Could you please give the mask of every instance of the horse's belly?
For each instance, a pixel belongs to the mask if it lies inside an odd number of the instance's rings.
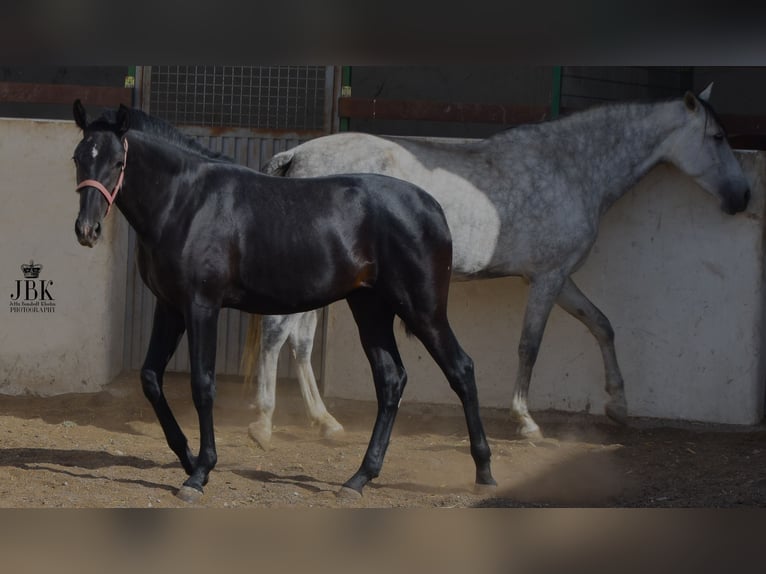
[[[453,247],[453,275],[473,275],[479,273],[490,265],[497,248],[501,230],[501,219],[497,209],[486,194],[469,181],[456,174],[436,168],[431,174],[431,179],[424,188],[430,191],[440,204],[445,214],[452,237]]]
[[[305,291],[297,292],[285,291],[275,292],[271,291],[241,292],[239,296],[232,297],[224,302],[223,306],[235,308],[249,313],[271,315],[285,315],[308,311],[325,306],[346,296],[348,292],[342,291],[332,291],[316,292],[309,294]]]

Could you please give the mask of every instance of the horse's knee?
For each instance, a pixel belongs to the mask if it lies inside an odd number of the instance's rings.
[[[451,388],[462,399],[466,398],[475,388],[475,370],[473,361],[468,355],[464,355],[458,358],[448,376],[448,380]]]
[[[161,385],[158,374],[152,369],[145,368],[141,370],[140,376],[143,392],[145,396],[151,404],[155,404],[160,399],[162,392]]]
[[[194,403],[197,409],[212,409],[213,404],[216,396],[216,388],[214,376],[207,374],[200,377],[200,380],[196,381],[192,386],[192,395]]]

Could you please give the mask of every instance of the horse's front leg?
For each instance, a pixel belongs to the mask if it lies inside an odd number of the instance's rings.
[[[195,468],[178,493],[179,498],[189,502],[197,500],[203,492],[203,487],[208,481],[209,474],[217,462],[213,421],[213,407],[215,395],[215,368],[217,337],[217,325],[220,308],[192,302],[186,314],[186,322],[188,333],[192,397],[198,414],[200,435],[200,448]]]
[[[517,433],[523,437],[537,439],[542,438],[542,433],[528,411],[527,401],[532,371],[537,358],[544,330],[552,307],[562,287],[566,276],[559,273],[538,276],[531,280],[529,293],[518,350],[518,366],[510,413],[511,419],[517,423]]]
[[[163,378],[166,367],[176,349],[185,329],[184,317],[181,313],[158,301],[155,308],[151,336],[147,354],[140,374],[143,391],[153,408],[162,428],[169,446],[178,457],[187,474],[192,474],[197,461],[189,449],[187,439],[181,430],[168,404],[163,391]]]

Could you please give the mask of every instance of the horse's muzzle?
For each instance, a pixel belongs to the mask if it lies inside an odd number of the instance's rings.
[[[744,211],[748,206],[751,196],[751,192],[749,187],[746,187],[743,192],[731,192],[724,195],[722,205],[722,210],[727,213],[732,215]]]
[[[101,233],[101,223],[99,222],[92,225],[87,223],[83,223],[78,217],[75,224],[75,230],[79,243],[84,246],[93,247],[99,238]]]

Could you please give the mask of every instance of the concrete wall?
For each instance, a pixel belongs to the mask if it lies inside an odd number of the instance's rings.
[[[93,391],[108,383],[122,368],[122,359],[126,282],[127,224],[116,209],[109,214],[101,241],[93,250],[80,246],[73,230],[79,206],[72,155],[81,133],[72,121],[48,121],[0,119],[0,234],[0,392],[8,394],[30,393],[44,395],[76,391]],[[20,266],[32,260],[43,266],[34,288],[28,294]],[[12,302],[17,290],[17,281],[21,281],[22,295],[31,311],[14,310]],[[43,302],[40,281],[48,291]]]
[[[719,211],[717,201],[682,174],[671,167],[658,167],[612,208],[604,218],[599,237],[586,264],[574,276],[579,286],[612,321],[631,415],[748,425],[762,420],[764,400],[763,335],[763,217],[766,186],[766,153],[737,153],[752,183],[754,198],[747,212],[732,217]],[[449,315],[455,334],[475,361],[480,403],[484,406],[509,407],[517,363],[516,353],[527,290],[522,280],[510,278],[451,284]],[[531,384],[529,408],[602,413],[605,400],[603,365],[597,343],[583,325],[555,307],[548,324]],[[348,307],[342,302],[331,306],[328,315],[324,382],[327,396],[374,400],[374,388]],[[418,341],[406,339],[397,327],[403,358],[410,377],[403,400],[459,404],[444,378]]]

